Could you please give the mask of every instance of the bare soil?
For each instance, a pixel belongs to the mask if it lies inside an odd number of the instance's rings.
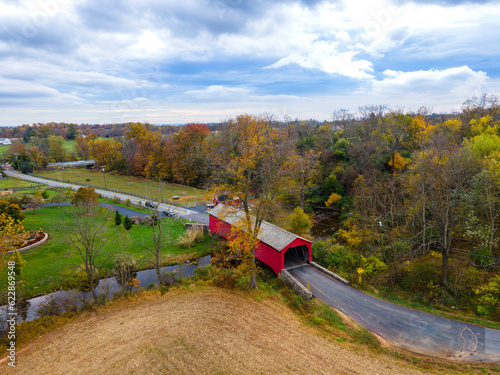
[[[416,374],[423,373],[387,356],[379,355],[365,348],[333,341],[334,337],[304,323],[287,307],[270,299],[258,301],[246,295],[214,289],[190,292],[171,292],[160,298],[137,301],[133,300],[119,301],[98,311],[84,315],[74,323],[65,326],[37,340],[18,353],[18,362],[15,369],[9,368],[5,362],[0,365],[0,374],[235,374]]]

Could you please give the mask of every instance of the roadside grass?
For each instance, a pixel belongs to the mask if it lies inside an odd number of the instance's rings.
[[[114,173],[105,173],[89,170],[85,168],[73,168],[61,170],[40,171],[35,174],[48,177],[68,181],[97,186],[104,188],[111,188],[135,194],[143,195],[157,199],[173,200],[173,196],[179,196],[178,202],[187,204],[204,201],[206,192],[204,190],[172,183],[153,181],[140,177],[119,175]]]
[[[23,297],[28,298],[41,294],[45,294],[60,288],[74,273],[83,262],[66,240],[66,235],[60,222],[71,223],[72,218],[69,213],[70,207],[43,207],[36,210],[25,211],[24,225],[26,230],[37,230],[41,228],[49,234],[49,240],[45,244],[22,253],[22,257],[27,262],[23,272]],[[138,259],[139,269],[151,268],[151,264],[146,260],[152,260],[153,256],[146,250],[123,238],[126,231],[122,226],[115,226],[113,212],[106,210],[108,221],[105,226],[105,234],[106,242],[105,249],[108,254],[101,257],[100,261],[111,255],[125,253],[129,254]],[[207,255],[212,237],[207,238],[208,242],[195,244],[191,249],[184,249],[175,244],[178,238],[185,233],[184,220],[167,219],[166,224],[169,231],[169,242],[165,246],[162,263],[166,265],[180,262],[187,259]],[[152,232],[151,227],[144,225],[134,225],[128,233],[133,240],[151,245],[152,239]],[[105,262],[104,272],[111,272],[113,261],[112,257]],[[7,273],[3,272],[0,275],[0,285],[6,285],[7,279]],[[0,303],[5,303],[5,296]]]
[[[0,190],[8,190],[11,188],[15,188],[24,187],[28,188],[31,187],[40,186],[40,184],[34,183],[33,182],[15,178],[7,177],[3,177],[5,178],[0,179]]]

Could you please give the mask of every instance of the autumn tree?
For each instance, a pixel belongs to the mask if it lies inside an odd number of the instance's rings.
[[[456,227],[460,200],[465,192],[470,186],[471,180],[477,170],[477,165],[465,148],[455,147],[438,149],[432,148],[416,157],[413,170],[414,186],[418,187],[412,192],[417,196],[425,197],[425,208],[427,215],[427,221],[432,225],[438,236],[438,241],[442,256],[442,285],[448,285],[448,264],[451,246],[456,234]]]
[[[73,198],[71,203],[75,206],[84,208],[85,210],[89,211],[98,205],[98,194],[96,193],[94,188],[90,187],[80,187],[75,194]]]
[[[291,167],[299,182],[300,190],[300,208],[304,211],[305,201],[305,188],[307,184],[311,182],[312,179],[316,172],[316,169],[318,165],[318,159],[320,154],[315,152],[315,151],[311,149],[300,153],[291,153],[291,159],[289,165]]]
[[[173,136],[173,148],[172,167],[173,177],[181,183],[189,185],[192,184],[199,184],[206,179],[207,167],[207,138],[210,133],[209,127],[205,124],[189,123],[183,129]]]
[[[89,142],[97,165],[104,167],[108,170],[119,169],[123,163],[122,160],[122,153],[121,155],[122,144],[118,142],[113,139],[96,139]]]
[[[273,128],[266,119],[247,115],[242,115],[233,120],[229,121],[218,138],[217,152],[214,161],[218,167],[214,175],[211,190],[219,193],[224,192],[231,196],[238,196],[242,203],[242,218],[239,223],[233,225],[234,232],[227,244],[234,254],[239,254],[245,261],[241,265],[250,277],[250,286],[256,288],[256,274],[255,251],[262,222],[271,214],[276,195],[280,189],[282,181],[289,171],[285,168],[290,152],[289,142],[285,134]]]
[[[91,137],[85,137],[82,135],[80,135],[75,138],[76,145],[75,143],[75,150],[80,158],[83,160],[87,160],[91,159],[92,153],[92,149],[90,145]]]
[[[19,245],[23,243],[23,236],[25,232],[23,224],[15,219],[4,212],[0,213],[0,271],[5,267],[5,253],[12,250],[16,249]]]

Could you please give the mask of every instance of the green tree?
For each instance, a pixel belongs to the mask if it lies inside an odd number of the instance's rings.
[[[122,221],[122,216],[118,211],[118,209],[115,214],[115,217],[114,222],[115,220],[115,225],[117,225],[117,226],[121,225]]]
[[[124,227],[127,231],[131,229],[133,224],[131,219],[126,215],[123,221],[123,225]]]
[[[298,235],[304,234],[308,233],[312,225],[311,221],[309,217],[300,207],[296,207],[291,217],[291,222],[290,224],[291,228],[291,232],[292,232]]]

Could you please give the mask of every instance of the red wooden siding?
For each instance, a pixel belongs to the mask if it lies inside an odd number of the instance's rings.
[[[261,241],[259,243],[256,249],[256,258],[271,267],[276,274],[279,274],[284,267],[285,261],[285,254],[288,249],[303,245],[307,246],[308,250],[308,256],[309,262],[312,261],[311,246],[311,242],[305,240],[300,238],[296,238],[285,248],[281,252]],[[209,214],[209,227],[212,233],[216,233],[227,239],[228,239],[231,229],[231,225]]]

